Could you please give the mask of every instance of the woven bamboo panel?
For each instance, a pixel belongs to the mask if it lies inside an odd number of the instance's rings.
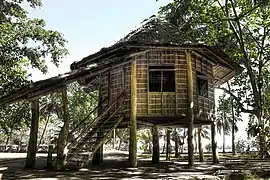
[[[162,113],[162,97],[161,93],[149,93],[149,114],[152,115],[156,114],[161,115]]]
[[[199,72],[207,76],[208,78],[208,96],[206,97],[198,96],[196,92],[195,94],[194,99],[195,104],[194,108],[195,112],[195,115],[201,118],[207,119],[209,118],[209,114],[212,114],[214,111],[215,106],[214,97],[213,72],[213,68],[212,64],[205,59],[194,55],[192,58],[193,62],[193,73],[195,81],[194,82],[194,87],[195,91],[197,89],[196,76],[197,72]]]

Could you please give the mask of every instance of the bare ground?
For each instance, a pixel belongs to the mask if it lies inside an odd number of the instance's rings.
[[[227,174],[234,173],[239,174],[244,173],[248,173],[250,179],[270,179],[270,160],[263,160],[247,158],[235,158],[232,160],[228,160],[229,156],[222,159],[220,164],[213,164],[208,157],[204,163],[196,162],[194,168],[189,168],[187,164],[186,158],[174,159],[171,161],[165,161],[162,156],[160,164],[151,164],[151,159],[140,156],[137,168],[128,168],[127,157],[127,153],[115,151],[105,153],[103,165],[97,166],[93,166],[89,168],[60,172],[45,170],[46,158],[46,154],[37,154],[37,160],[36,169],[32,170],[24,169],[24,163],[26,154],[14,153],[0,153],[0,179],[15,179],[13,180],[22,179],[58,180],[95,179],[109,179],[113,180],[136,179],[208,179],[224,179]],[[241,179],[238,176],[237,179]]]

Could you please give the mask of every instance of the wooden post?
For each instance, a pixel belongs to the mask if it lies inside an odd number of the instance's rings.
[[[66,147],[68,135],[69,121],[68,107],[68,103],[67,92],[65,88],[62,92],[62,96],[63,112],[63,116],[64,124],[62,128],[61,129],[58,140],[57,147],[57,154],[56,163],[56,167],[55,167],[57,171],[59,171],[64,170],[66,162],[66,156],[64,152],[64,151]]]
[[[130,133],[130,139],[129,158],[130,156],[129,162],[131,167],[136,167],[137,165],[137,124],[136,120],[137,110],[137,87],[136,68],[136,59],[133,59],[132,63],[131,64],[131,101],[130,118],[131,122]]]
[[[100,165],[103,161],[103,143],[98,150],[93,154],[92,161],[92,165]],[[102,97],[101,92],[102,94],[101,77],[103,75],[100,75],[100,82],[99,86],[98,103],[99,108],[98,109],[98,117],[101,114],[102,110]],[[110,91],[111,77],[110,79],[111,75],[111,69],[109,69],[108,76],[108,89],[107,87],[108,95],[108,106],[110,106],[110,101],[111,95]],[[97,136],[103,136],[104,133],[103,132],[99,132],[98,134],[97,132]]]
[[[194,122],[194,116],[193,109],[194,105],[193,96],[193,79],[192,64],[191,55],[189,51],[186,51],[187,70],[188,86],[188,115],[189,119],[188,126],[188,163],[190,167],[194,166],[194,149],[193,140]]]
[[[153,146],[152,159],[152,163],[154,164],[159,163],[160,158],[159,149],[159,136],[158,129],[157,125],[154,125],[152,128],[152,134]]]
[[[103,161],[103,143],[94,154],[92,160],[92,165],[100,165]],[[98,131],[97,136],[101,137],[103,136],[103,132],[99,132]]]
[[[211,133],[212,149],[212,153],[213,163],[219,163],[217,148],[216,136],[215,123],[213,122],[211,126]]]
[[[199,153],[199,161],[202,162],[204,161],[203,149],[202,144],[202,135],[201,137],[202,131],[202,127],[199,127],[198,130],[198,139]]]
[[[170,137],[171,131],[172,130],[168,129],[166,131],[166,161],[169,161],[170,159],[171,148],[170,141]]]
[[[179,148],[179,139],[177,131],[177,128],[175,128],[174,131],[175,146],[175,158],[178,158],[179,156],[179,150],[178,152]]]
[[[31,123],[30,135],[28,145],[27,155],[26,160],[25,167],[28,168],[35,168],[35,163],[37,147],[37,139],[38,131],[39,113],[39,99],[33,99],[31,103],[32,118]]]
[[[47,169],[52,169],[53,165],[52,167],[53,160],[52,158],[53,150],[53,145],[50,144],[48,148],[47,164]]]

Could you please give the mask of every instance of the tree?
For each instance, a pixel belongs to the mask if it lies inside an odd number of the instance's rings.
[[[237,76],[232,84],[238,91],[229,90],[226,88],[220,87],[226,92],[230,94],[239,109],[243,112],[253,114],[258,120],[260,128],[259,138],[260,140],[260,153],[262,156],[265,152],[265,132],[264,105],[268,102],[265,102],[265,94],[267,90],[265,85],[267,76],[269,73],[269,66],[270,36],[270,13],[268,1],[260,1],[255,3],[248,0],[228,0],[224,1],[214,0],[193,0],[189,1],[185,0],[176,0],[161,8],[160,13],[162,17],[175,24],[188,36],[194,37],[194,42],[204,42],[209,45],[215,46],[228,54],[244,68],[241,74]]]
[[[12,133],[16,130],[19,130],[25,124],[29,124],[28,120],[30,119],[30,108],[28,103],[24,102],[19,102],[19,103],[8,105],[0,109],[0,127],[5,135],[6,135],[6,145],[8,145],[10,141]]]
[[[0,4],[0,55],[0,96],[27,83],[27,68],[36,68],[45,73],[47,72],[47,67],[45,63],[45,57],[50,57],[51,61],[56,65],[58,65],[61,58],[67,54],[67,51],[64,47],[66,41],[59,32],[45,29],[45,21],[41,19],[30,19],[28,16],[28,12],[22,6],[27,4],[34,8],[42,6],[41,0],[2,0]]]
[[[232,129],[232,117],[231,106],[232,106],[230,102],[231,102],[229,98],[226,99],[226,95],[224,92],[220,98],[219,97],[218,105],[216,122],[217,124],[217,132],[223,136],[223,153],[225,153],[225,136],[229,134]]]

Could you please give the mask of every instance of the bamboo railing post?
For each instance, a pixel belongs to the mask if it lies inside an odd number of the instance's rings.
[[[211,125],[211,135],[212,149],[212,153],[213,163],[219,163],[219,161],[217,149],[216,134],[216,129],[214,121]]]
[[[188,163],[190,167],[194,166],[194,146],[193,142],[194,120],[194,115],[193,108],[194,104],[193,97],[193,79],[192,64],[191,55],[189,51],[186,51],[187,70],[188,88],[188,115],[189,119],[188,126]]]
[[[159,136],[158,129],[157,125],[154,125],[152,128],[152,136],[153,144],[152,159],[152,163],[154,164],[159,163],[160,158],[159,149]]]
[[[130,102],[131,100],[130,119],[131,126],[130,129],[130,138],[129,155],[129,162],[131,167],[136,167],[137,165],[137,121],[136,117],[137,113],[137,87],[136,68],[136,59],[133,59],[132,63],[131,64],[131,97]]]
[[[32,118],[31,123],[30,135],[28,145],[27,155],[26,160],[25,167],[28,168],[35,168],[35,163],[37,147],[37,139],[38,131],[39,113],[39,99],[33,99],[31,103]]]
[[[68,135],[69,121],[68,106],[68,102],[67,93],[66,89],[63,89],[62,92],[62,96],[63,112],[63,116],[64,124],[62,128],[61,129],[58,140],[57,147],[57,148],[56,167],[54,168],[58,171],[60,171],[64,169],[65,168],[66,160],[66,156],[64,153],[65,147],[66,149]]]

